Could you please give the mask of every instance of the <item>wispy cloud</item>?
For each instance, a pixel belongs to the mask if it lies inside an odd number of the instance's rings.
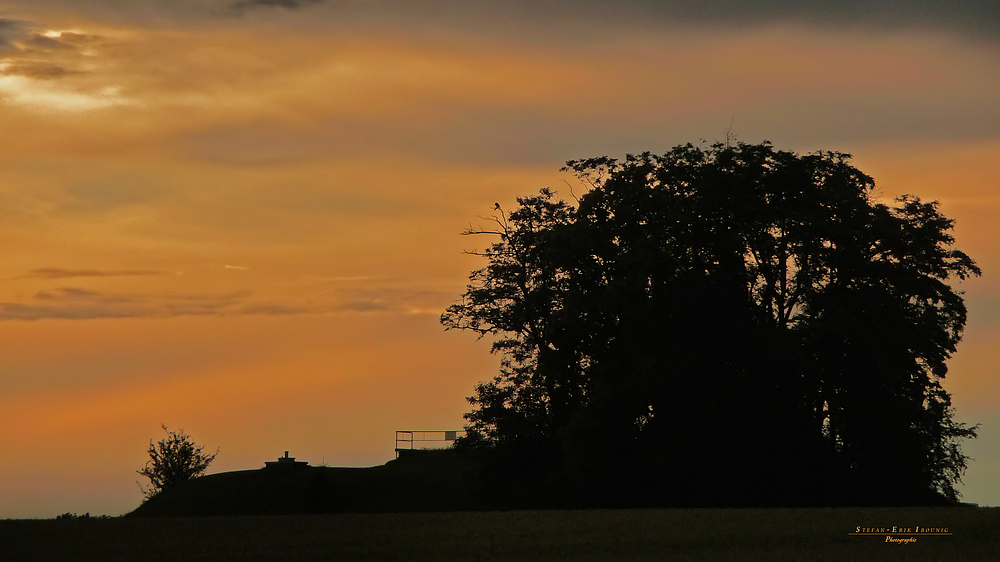
[[[106,270],[84,269],[42,268],[33,270],[11,279],[62,279],[78,277],[110,277],[133,276],[168,275],[164,271],[146,270]]]
[[[7,74],[0,77],[0,94],[6,102],[43,111],[55,110],[69,112],[82,112],[121,106],[133,105],[133,103],[120,95],[120,88],[110,86],[91,92],[79,92],[50,87],[45,81],[23,75]]]
[[[350,282],[365,281],[369,281],[374,278],[370,276],[346,276],[344,277],[329,277],[323,278],[324,281],[339,282]]]
[[[438,314],[459,295],[459,288],[450,283],[419,282],[403,279],[355,277],[325,278],[325,281],[332,284],[329,289],[319,293],[331,300],[330,310],[336,312],[374,312],[404,314],[422,314],[429,313]]]
[[[362,278],[351,278],[347,284],[329,280],[325,290],[315,286],[310,289],[299,288],[295,293],[281,295],[261,296],[249,291],[221,293],[132,293],[104,292],[87,288],[67,286],[40,290],[15,302],[0,302],[0,321],[9,320],[128,318],[166,318],[180,316],[215,316],[377,313],[382,314],[437,314],[454,299],[454,288],[404,280],[378,279],[366,283]],[[53,276],[50,271],[43,279],[58,279],[82,275]],[[109,272],[98,272],[101,277]]]
[[[81,319],[112,318],[138,318],[143,317],[160,318],[180,316],[237,314],[241,312],[240,308],[252,295],[248,291],[224,294],[169,294],[157,295],[105,293],[73,287],[63,287],[37,292],[29,302],[0,302],[0,320]]]
[[[248,304],[241,307],[238,311],[239,314],[258,315],[290,315],[314,313],[319,312],[308,307],[279,304],[274,304],[263,303],[259,304]]]
[[[46,291],[40,291],[33,297],[37,300],[50,301],[76,301],[80,300],[102,302],[133,302],[131,298],[119,296],[112,296],[104,295],[98,292],[78,288],[68,287],[64,287]]]

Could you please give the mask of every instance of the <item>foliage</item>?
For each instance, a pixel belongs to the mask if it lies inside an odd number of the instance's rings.
[[[55,517],[56,520],[98,520],[111,519],[113,516],[105,515],[90,516],[92,515],[88,512],[81,515],[74,512],[65,512]]]
[[[518,198],[519,208],[494,217],[495,228],[466,231],[499,238],[480,254],[489,264],[473,273],[462,301],[448,308],[440,319],[447,329],[465,329],[496,338],[491,351],[502,356],[501,373],[476,387],[468,419],[469,440],[493,447],[555,451],[544,463],[551,481],[572,482],[571,495],[589,502],[656,501],[684,504],[923,503],[958,499],[956,487],[967,465],[958,441],[976,436],[976,428],[955,421],[949,395],[941,384],[967,319],[964,301],[948,282],[981,274],[973,259],[953,247],[952,220],[941,215],[936,204],[905,195],[890,206],[874,197],[875,181],[850,165],[850,155],[828,151],[804,155],[776,150],[768,143],[677,147],[663,155],[629,155],[623,162],[605,157],[568,162],[567,168],[590,187],[574,207],[545,188],[536,197]]]
[[[148,450],[150,458],[143,469],[136,472],[150,480],[150,488],[142,488],[146,500],[170,488],[203,475],[219,453],[204,454],[204,447],[195,444],[184,431],[169,431],[165,425],[161,425],[167,436],[154,444],[151,439]]]

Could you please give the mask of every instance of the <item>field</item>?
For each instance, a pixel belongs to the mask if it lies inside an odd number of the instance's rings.
[[[462,560],[504,561],[537,560],[765,560],[770,561],[833,560],[997,560],[1000,554],[1000,508],[817,508],[809,509],[687,509],[402,513],[202,517],[134,517],[103,519],[15,520],[0,521],[0,559],[7,561],[35,560],[116,561],[251,561],[406,560],[429,561]],[[886,536],[849,536],[858,527],[947,527],[950,536],[895,535],[918,539],[911,543],[886,543]]]

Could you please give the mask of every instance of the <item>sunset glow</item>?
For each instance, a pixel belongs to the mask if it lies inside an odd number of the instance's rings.
[[[161,422],[220,453],[210,472],[255,468],[286,451],[315,465],[370,466],[391,459],[396,429],[460,429],[474,383],[491,377],[499,365],[487,342],[442,329],[437,316],[460,295],[479,258],[462,253],[490,242],[459,234],[494,209],[550,185],[568,200],[586,188],[559,168],[569,159],[667,149],[684,142],[769,139],[780,149],[848,151],[886,199],[908,192],[940,203],[943,213],[956,220],[957,245],[978,261],[984,276],[962,283],[970,313],[966,333],[946,380],[961,422],[982,423],[979,439],[964,446],[974,459],[962,488],[965,501],[1000,506],[1000,132],[1000,38],[957,16],[929,22],[904,17],[898,25],[851,25],[842,13],[746,21],[645,7],[613,19],[585,10],[563,18],[562,2],[479,13],[450,2],[428,2],[425,11],[399,2],[289,2],[295,9],[224,0],[71,2],[18,0],[0,3],[0,240],[0,518],[51,517],[64,512],[121,514],[143,499],[137,483],[149,439],[162,437]]]

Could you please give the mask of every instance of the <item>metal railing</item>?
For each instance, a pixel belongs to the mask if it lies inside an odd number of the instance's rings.
[[[396,431],[396,439],[395,450],[398,456],[400,451],[441,449],[450,447],[454,444],[455,440],[466,435],[464,430],[424,430],[420,431]]]

